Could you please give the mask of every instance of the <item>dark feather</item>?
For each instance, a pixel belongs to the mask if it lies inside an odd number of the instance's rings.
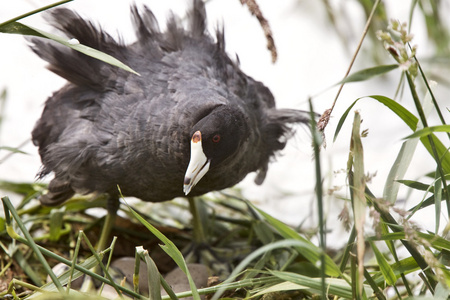
[[[295,110],[276,110],[273,96],[266,86],[243,73],[225,52],[223,30],[216,31],[216,40],[206,32],[206,14],[202,0],[195,0],[188,16],[188,29],[181,27],[175,16],[169,18],[166,31],[161,32],[153,13],[147,8],[131,7],[137,41],[129,46],[117,41],[98,27],[68,9],[56,9],[50,16],[52,24],[71,38],[76,38],[82,43],[114,56],[138,72],[141,76],[134,75],[47,40],[34,38],[32,48],[38,55],[49,63],[49,69],[67,80],[68,84],[47,100],[42,116],[32,132],[33,142],[38,146],[43,165],[40,177],[52,172],[56,175],[49,186],[49,192],[41,201],[46,205],[58,204],[72,196],[74,192],[83,193],[99,192],[116,195],[118,184],[125,195],[134,196],[146,201],[162,201],[183,195],[183,177],[189,161],[191,130],[197,122],[218,109],[226,108],[223,118],[237,129],[233,133],[239,144],[239,151],[230,153],[221,164],[212,168],[191,192],[192,196],[233,186],[251,172],[258,171],[257,183],[263,182],[271,156],[285,147],[286,140],[292,133],[291,124],[308,122],[307,113]]]

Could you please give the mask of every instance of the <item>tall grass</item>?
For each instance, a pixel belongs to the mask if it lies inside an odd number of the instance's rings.
[[[101,298],[92,291],[87,292],[74,290],[68,283],[85,274],[105,284],[113,286],[118,295],[130,295],[136,299],[173,299],[189,296],[199,300],[201,295],[208,294],[213,299],[315,299],[319,298],[368,299],[406,298],[411,299],[447,299],[450,295],[450,202],[450,156],[449,151],[450,127],[445,120],[448,116],[448,104],[435,97],[432,84],[416,56],[416,48],[410,45],[412,37],[405,22],[392,21],[389,25],[381,2],[360,1],[368,16],[367,26],[362,30],[360,46],[354,52],[354,59],[359,55],[359,48],[365,39],[374,38],[394,59],[388,64],[379,63],[373,67],[353,72],[350,67],[340,85],[352,83],[369,84],[367,80],[394,70],[401,70],[403,87],[411,96],[416,111],[410,111],[396,100],[394,95],[363,95],[353,101],[339,118],[333,140],[339,140],[343,125],[349,117],[353,119],[347,164],[348,192],[352,210],[349,214],[351,229],[348,234],[348,243],[337,253],[331,253],[327,247],[327,231],[322,221],[318,226],[319,245],[314,244],[307,235],[283,223],[241,197],[239,191],[233,190],[231,194],[217,193],[197,198],[196,205],[209,216],[204,220],[205,236],[212,246],[206,252],[214,255],[211,267],[219,266],[220,270],[226,270],[219,284],[197,289],[190,273],[183,249],[189,249],[189,240],[194,238],[189,222],[173,216],[167,221],[168,210],[188,211],[186,205],[175,202],[164,204],[164,208],[146,216],[138,208],[122,205],[124,214],[140,229],[124,228],[123,234],[145,243],[151,233],[156,241],[151,244],[153,248],[160,247],[187,276],[191,289],[176,295],[162,276],[161,267],[143,247],[136,244],[135,280],[129,287],[115,281],[103,257],[114,255],[115,241],[104,251],[97,253],[90,244],[89,232],[94,231],[97,220],[84,212],[89,208],[105,206],[105,198],[74,197],[61,208],[52,209],[42,207],[32,201],[45,191],[45,184],[0,182],[0,188],[23,195],[23,201],[15,208],[6,196],[2,198],[5,214],[5,218],[0,218],[1,278],[5,281],[7,270],[14,270],[6,290],[0,292],[0,297],[50,299]],[[406,137],[387,178],[383,193],[379,195],[373,194],[365,171],[364,138],[366,133],[360,129],[361,117],[371,112],[362,111],[352,112],[354,105],[361,100],[374,102],[392,111],[412,132]],[[319,220],[324,220],[321,154],[320,148],[324,138],[321,134],[333,112],[332,106],[318,122],[320,131],[313,120],[311,134],[316,166],[316,194]],[[414,165],[413,154],[422,145],[435,162],[423,175],[433,179],[431,184],[405,178],[406,170]],[[425,16],[439,53],[444,53],[449,44],[448,33],[437,20],[430,17],[430,11],[425,9],[426,1],[413,1],[412,7],[418,6]],[[435,231],[421,231],[410,219],[415,213],[431,205],[435,210]],[[407,210],[400,209],[397,204],[400,185],[422,196]],[[14,20],[0,24],[0,31],[23,34],[39,34],[49,38],[55,38],[38,30],[11,25],[19,20]],[[138,291],[140,260],[145,262],[149,276],[149,292]],[[67,272],[57,275],[51,268],[57,261],[70,267]],[[439,124],[432,124],[428,117],[431,110],[437,113]],[[374,233],[366,232],[368,217],[373,221]],[[94,266],[101,266],[103,276],[93,272]],[[439,227],[443,214],[448,223],[444,228]],[[431,12],[437,13],[438,6],[430,1]],[[331,21],[338,17],[329,10]],[[168,296],[161,296],[161,287],[167,292]],[[44,279],[48,274],[51,281],[44,284]],[[419,91],[418,86],[423,86],[425,92]],[[338,91],[335,102],[340,100]]]

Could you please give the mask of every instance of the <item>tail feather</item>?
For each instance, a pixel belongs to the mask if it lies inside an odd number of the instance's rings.
[[[152,11],[145,6],[142,8],[143,12],[140,12],[137,6],[133,5],[131,8],[132,21],[133,21],[135,33],[137,37],[140,42],[148,41],[152,42],[156,40],[159,41],[161,38],[161,33],[158,22]]]
[[[38,38],[30,38],[32,50],[49,63],[48,69],[78,86],[86,86],[94,90],[102,92],[114,86],[118,77],[127,72],[49,40]],[[171,52],[183,49],[185,38],[195,39],[204,37],[206,29],[206,14],[203,0],[194,0],[192,8],[188,14],[189,22],[189,30],[185,30],[179,23],[175,16],[169,17],[166,32],[161,32],[156,19],[151,10],[144,6],[140,11],[135,5],[130,8],[137,38],[136,47],[145,48],[149,58],[161,58],[165,52]],[[47,15],[47,19],[53,26],[61,31],[70,39],[75,38],[82,44],[106,53],[118,59],[126,64],[133,64],[130,60],[134,55],[128,52],[134,48],[117,41],[110,35],[106,33],[99,27],[69,9],[60,8]],[[139,67],[131,65],[132,68]]]
[[[194,0],[193,2],[193,6],[191,10],[188,14],[189,22],[190,22],[189,27],[190,30],[193,37],[197,38],[201,37],[205,34],[206,28],[206,13],[204,4],[202,0]]]
[[[77,38],[80,43],[104,52],[108,52],[109,48],[115,48],[118,44],[113,37],[104,31],[103,31],[101,27],[96,25],[90,21],[84,19],[78,14],[71,10],[64,8],[58,8],[46,16],[46,18],[51,25],[64,33],[69,37]]]
[[[34,52],[49,63],[48,69],[78,86],[87,86],[95,90],[103,91],[111,85],[111,81],[110,74],[118,73],[114,67],[70,48],[49,40],[38,38],[31,38],[31,47]],[[112,37],[95,26],[90,22],[85,20],[80,16],[72,11],[67,9],[57,9],[46,17],[54,27],[60,30],[70,39],[75,38],[82,44],[114,56],[120,60],[124,58],[125,46],[115,41]]]
[[[289,125],[300,124],[308,124],[310,121],[310,116],[309,112],[300,110],[290,109],[274,109],[269,111],[264,129],[267,137],[267,140],[271,141],[270,151],[275,152],[284,148],[288,139],[294,134],[294,129]]]
[[[282,150],[286,145],[288,139],[295,133],[294,128],[290,125],[301,124],[309,124],[310,120],[310,116],[309,112],[300,110],[290,109],[273,109],[268,111],[266,121],[263,127],[263,134],[265,138],[265,144],[262,148],[266,153],[265,157],[273,156],[276,152]],[[258,171],[255,180],[255,184],[262,184],[265,178],[268,168],[268,161]]]

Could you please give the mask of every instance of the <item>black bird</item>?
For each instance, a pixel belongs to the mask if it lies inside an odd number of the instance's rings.
[[[48,193],[40,198],[42,204],[51,206],[60,204],[76,193],[109,193],[113,210],[118,204],[118,185],[125,196],[134,196],[144,201],[157,202],[187,195],[194,196],[236,185],[250,172],[257,172],[256,183],[263,183],[270,160],[278,150],[283,149],[292,131],[291,124],[309,122],[308,113],[291,109],[276,109],[273,95],[267,87],[242,72],[237,62],[230,59],[225,50],[223,30],[217,30],[215,38],[207,33],[205,8],[202,0],[194,0],[187,19],[187,28],[182,27],[180,20],[173,16],[169,18],[166,30],[162,33],[152,12],[146,7],[139,9],[133,5],[131,9],[137,41],[128,45],[116,40],[96,26],[68,9],[56,9],[51,15],[51,23],[70,39],[75,38],[81,43],[114,56],[138,72],[140,76],[120,69],[48,40],[34,38],[32,48],[40,57],[49,63],[49,69],[69,81],[62,89],[54,93],[46,102],[44,110],[32,133],[33,143],[38,146],[43,166],[38,176],[42,177],[52,172],[54,176],[48,187]]]

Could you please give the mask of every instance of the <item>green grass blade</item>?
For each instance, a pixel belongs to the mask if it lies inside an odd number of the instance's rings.
[[[60,275],[58,277],[59,282],[63,285],[69,284],[69,280],[73,281],[85,274],[79,270],[75,270],[69,269],[68,270],[64,272]],[[90,256],[81,263],[77,265],[86,269],[91,269],[98,265],[98,262],[96,257],[94,256]],[[54,283],[50,282],[40,287],[42,289],[46,291],[53,292],[57,291],[57,289]]]
[[[268,271],[272,274],[278,277],[283,280],[287,281],[303,286],[310,288],[312,293],[320,293],[321,287],[321,278],[313,278],[306,276],[290,272],[272,271]],[[330,278],[326,278],[327,293],[330,295],[333,295],[347,299],[352,299],[352,291],[351,287],[348,282],[342,279]],[[367,295],[372,295],[373,291],[369,286],[365,285],[363,287]]]
[[[418,144],[419,139],[410,139],[403,143],[394,163],[391,168],[386,180],[383,192],[383,197],[387,202],[392,204],[396,202],[400,185],[399,179],[403,179],[406,172],[409,167]]]
[[[28,155],[30,154],[19,149],[12,147],[4,146],[0,146],[0,150],[4,150],[8,151],[12,153],[19,154],[23,154]]]
[[[396,284],[397,278],[394,272],[382,253],[379,250],[376,246],[374,242],[370,242],[371,247],[374,252],[377,263],[388,285],[392,286]]]
[[[431,101],[437,113],[442,124],[446,123],[443,115],[437,101],[435,97],[432,88],[436,85],[431,83],[433,82],[429,80],[428,80],[426,76],[421,67],[420,63],[416,57],[414,57],[416,61],[419,71],[422,77],[424,83],[427,88],[427,95],[429,95],[431,99]],[[450,138],[450,134],[448,134],[449,139]]]
[[[263,295],[278,292],[290,291],[297,290],[306,290],[310,289],[306,286],[303,286],[289,281],[285,281],[271,286],[260,291],[253,295],[252,298],[263,296]]]
[[[139,293],[139,281],[141,280],[140,275],[141,257],[140,253],[144,250],[142,246],[139,246],[135,248],[135,266],[133,276],[133,284],[134,292]]]
[[[442,166],[443,172],[444,174],[450,173],[450,153],[447,148],[432,132],[431,134],[421,137],[420,140],[425,147],[432,156],[440,158],[440,162],[437,163]],[[416,131],[419,119],[397,102],[387,97],[379,95],[366,96],[373,99],[374,99],[388,107],[393,112],[403,120],[407,126]],[[354,101],[344,113],[341,117],[338,123],[333,140],[335,141],[351,109],[356,103],[356,102],[365,97],[361,97]],[[448,132],[447,127],[439,127],[442,126],[449,126],[447,125],[441,125],[436,127],[438,127],[444,130],[444,132]]]
[[[450,186],[447,185],[445,178],[446,174],[450,173],[450,153],[447,148],[440,141],[436,136],[432,135],[427,135],[426,137],[422,137],[421,140],[424,145],[427,149],[435,161],[437,165],[437,171],[442,179],[443,185],[446,192],[447,208],[448,216],[450,216]],[[418,96],[414,82],[414,76],[409,73],[411,72],[405,72],[405,74],[416,109],[419,115],[421,121],[424,127],[425,128],[429,127],[428,122],[426,118],[425,111],[423,107]]]
[[[435,233],[439,232],[441,209],[442,193],[442,181],[439,177],[435,180],[434,187],[434,191],[435,219]],[[438,174],[437,172],[436,175]]]
[[[66,288],[68,290],[70,290],[71,284],[72,283],[75,270],[74,266],[75,266],[77,261],[81,244],[82,238],[82,230],[80,230],[78,235],[74,251],[73,250],[72,264],[69,270],[69,276]]]
[[[6,181],[0,180],[0,189],[22,195],[32,194],[36,192],[42,191],[46,188],[46,184],[36,183],[19,183],[8,181]]]
[[[28,276],[33,283],[37,285],[41,285],[42,283],[42,279],[33,267],[28,261],[27,259],[22,252],[23,251],[14,251],[13,257],[16,262],[24,273]]]
[[[40,251],[35,254],[41,253],[59,262],[61,262],[69,266],[72,266],[72,261],[60,256],[53,252],[48,250],[41,246],[37,245],[33,242],[28,239],[24,238],[19,235],[12,229],[10,211],[13,216],[15,220],[19,220],[18,225],[23,224],[20,219],[17,213],[9,200],[6,196],[1,198],[4,205],[5,215],[5,219],[6,221],[8,234],[13,238],[26,245],[33,249],[33,245]],[[111,285],[115,285],[115,283],[95,273],[90,270],[83,267],[76,263],[73,267],[77,270],[82,272],[100,281]],[[137,294],[133,291],[121,286],[117,286],[120,290],[137,298],[138,299],[142,299],[141,295]],[[108,248],[98,254],[100,258],[107,252],[111,251],[111,248]],[[60,286],[59,280],[55,277],[51,279],[55,282],[56,286]],[[43,264],[44,268],[47,261],[43,258],[38,259]],[[53,273],[50,268],[45,271]],[[98,257],[94,258],[99,262],[98,261]]]
[[[354,226],[352,226],[352,230],[351,231],[346,245],[344,249],[343,250],[342,256],[340,264],[340,269],[343,273],[348,263],[348,261],[351,255],[353,255],[351,252],[353,248],[355,239],[356,237],[356,230]]]
[[[383,292],[380,288],[376,283],[372,277],[372,275],[368,272],[366,268],[364,268],[364,274],[366,281],[371,288],[372,288],[373,292],[376,296],[378,300],[386,300],[385,295],[384,297]],[[367,299],[367,297],[363,298],[366,299]]]
[[[394,241],[389,240],[385,240],[385,243],[397,264],[399,262],[399,260],[396,247]],[[399,274],[402,280],[408,295],[412,295],[412,293],[409,282],[406,278],[404,273],[400,272],[399,273]],[[379,226],[380,226],[380,230],[381,234],[380,235],[382,236],[388,233],[389,231],[387,223],[381,222]]]
[[[147,266],[148,277],[149,299],[152,300],[161,300],[161,292],[160,279],[161,275],[158,270],[156,265],[149,255],[147,250],[144,250],[142,246],[136,247],[136,251],[145,262]],[[136,263],[139,264],[140,262]]]
[[[397,278],[401,276],[401,274],[409,274],[417,271],[421,269],[420,268],[417,263],[415,259],[411,256],[394,263],[391,266],[392,271],[393,269],[394,274]],[[383,284],[385,280],[384,275],[381,271],[373,273],[372,274],[372,279],[377,283],[375,284],[381,285]]]
[[[344,83],[356,82],[360,81],[364,81],[376,76],[384,74],[398,68],[400,66],[397,64],[392,64],[390,65],[382,65],[364,69],[351,74],[336,84],[336,85]]]
[[[311,131],[314,154],[316,182],[316,186],[315,190],[317,201],[318,214],[319,226],[319,245],[322,249],[320,257],[320,271],[322,280],[321,297],[322,300],[326,300],[325,273],[325,255],[326,247],[325,220],[323,200],[323,191],[321,170],[320,153],[320,145],[323,143],[322,138],[317,129],[317,125],[314,118],[314,111],[311,100],[309,102],[310,109]]]
[[[408,139],[420,137],[424,137],[429,135],[433,133],[434,132],[445,132],[449,133],[450,131],[450,125],[436,125],[438,126],[433,126],[424,128],[416,131],[412,134],[402,139]]]
[[[279,220],[273,217],[256,207],[251,202],[247,201],[247,204],[255,210],[282,236],[286,239],[292,239],[297,240],[303,242],[302,247],[294,247],[297,251],[314,265],[317,265],[320,261],[320,253],[323,251],[318,247],[316,246],[307,239],[302,237],[299,233]],[[339,268],[333,260],[327,255],[325,255],[325,271],[328,276],[339,277],[343,276]]]
[[[434,134],[430,134],[430,135],[420,138],[422,143],[430,154],[436,159],[438,166],[441,165],[443,171],[441,174],[450,174],[450,153],[447,148]],[[436,155],[434,155],[434,150],[436,151]]]
[[[403,120],[405,124],[409,127],[414,131],[416,130],[418,122],[418,118],[397,102],[396,101],[385,96],[377,95],[372,95],[367,97],[374,99],[388,107],[388,108]]]
[[[374,99],[388,107],[391,111],[398,115],[405,123],[409,127],[414,131],[417,129],[418,118],[397,102],[385,96],[377,95],[370,95],[372,96],[361,97],[355,100],[347,109],[343,114],[340,119],[337,126],[334,136],[333,141],[335,141],[341,129],[344,122],[353,106],[360,100],[366,98],[370,98]]]
[[[181,253],[172,241],[165,236],[157,229],[143,218],[136,212],[127,204],[129,210],[138,221],[142,224],[159,239],[165,244],[160,246],[175,262],[186,275],[187,276],[192,293],[193,299],[200,300],[200,297],[197,290],[196,286],[188,269],[185,261]]]
[[[434,189],[428,184],[423,183],[421,182],[410,180],[398,180],[398,182],[407,186],[410,188],[411,188],[422,191],[427,191],[434,192]]]
[[[165,299],[168,297],[172,300],[177,300],[179,299],[172,289],[172,287],[167,283],[165,279],[161,276],[160,279],[161,286],[163,287],[167,294],[167,296],[162,296],[163,299]],[[182,292],[185,294],[189,294],[189,296],[192,296],[192,292]],[[199,293],[200,295],[200,291],[199,289]]]
[[[264,285],[268,286],[271,285],[277,284],[281,282],[281,280],[275,276],[269,275],[269,276],[240,280],[235,282],[227,283],[224,282],[210,287],[204,288],[198,290],[200,294],[204,295],[213,293],[218,291],[222,289],[227,290],[233,290],[245,288],[251,289],[252,287]],[[190,292],[182,292],[175,294],[178,298],[190,297],[192,293]],[[168,295],[162,297],[162,299],[167,300],[171,299],[172,300],[176,300],[176,298],[172,298]],[[222,298],[225,299],[230,299],[228,298]]]
[[[433,248],[441,252],[444,251],[450,251],[450,241],[434,234],[425,233],[421,232],[417,232],[413,233],[418,235],[417,236],[427,242]],[[368,237],[367,240],[369,241],[392,240],[390,241],[401,240],[406,240],[405,232],[401,231],[399,232],[387,233],[382,235],[381,237]]]
[[[361,98],[359,98],[353,102],[345,111],[342,115],[338,122],[335,133],[333,138],[333,142],[335,142],[342,127],[349,113],[353,107]]]
[[[91,252],[97,260],[98,264],[102,270],[109,282],[108,284],[113,287],[119,296],[122,296],[122,292],[119,287],[119,285],[115,282],[114,281],[111,275],[108,270],[111,259],[111,257],[112,253],[111,252],[106,266],[105,265],[100,254],[101,253],[97,253],[93,246],[83,231],[80,231],[80,233],[85,243],[88,247]],[[114,245],[117,237],[113,237],[112,245]],[[103,288],[103,285],[100,290],[100,293]],[[89,282],[88,285],[90,284]]]
[[[416,138],[410,138],[402,144],[402,146],[390,171],[386,180],[385,187],[383,192],[383,196],[385,200],[389,203],[393,204],[397,200],[398,192],[400,186],[399,179],[403,179],[410,165],[417,146],[419,140]],[[424,100],[424,112],[427,116],[429,114],[432,108],[432,94],[430,89]],[[417,126],[417,130],[423,128],[423,124],[418,122]]]
[[[435,201],[434,195],[431,196],[422,201],[418,204],[409,209],[408,211],[413,212],[414,212],[421,209],[425,208],[431,205],[434,205]]]
[[[8,23],[0,27],[0,32],[13,34],[28,35],[46,38],[54,41],[87,55],[112,65],[123,69],[134,74],[139,75],[139,74],[128,66],[121,62],[117,59],[105,53],[92,48],[81,44],[71,43],[68,39],[52,34],[30,26],[28,26],[18,22],[14,22]]]
[[[64,0],[62,1],[56,2],[42,7],[32,11],[26,13],[9,20],[2,23],[0,23],[0,28],[8,24],[15,22],[19,20],[27,17],[44,11],[57,6],[73,1],[74,0]]]
[[[61,236],[63,223],[63,219],[65,212],[65,211],[64,207],[62,207],[58,209],[52,209],[51,213],[50,214],[50,228],[49,237],[50,241],[55,241],[59,240],[60,236]]]
[[[222,294],[225,290],[222,286],[235,280],[239,273],[243,271],[246,266],[255,259],[260,256],[266,253],[275,249],[295,247],[301,249],[307,249],[311,247],[311,245],[309,242],[292,239],[286,239],[267,244],[254,251],[250,254],[243,260],[239,264],[232,272],[229,277],[229,278],[219,285],[220,288],[212,298],[212,300],[217,300]],[[316,262],[319,261],[319,253],[317,253],[317,257]],[[320,252],[320,248],[317,248],[317,251]]]
[[[11,214],[25,237],[28,243],[28,244],[35,254],[45,270],[55,284],[59,292],[63,293],[64,291],[56,276],[50,267],[47,261],[44,257],[42,253],[34,241],[31,235],[21,220],[14,208],[12,204],[7,196],[1,198],[5,209],[5,215],[9,216]],[[12,233],[11,230],[8,230],[8,234],[13,238],[19,237],[16,232]],[[7,220],[7,228],[11,228],[11,220],[8,216]]]

